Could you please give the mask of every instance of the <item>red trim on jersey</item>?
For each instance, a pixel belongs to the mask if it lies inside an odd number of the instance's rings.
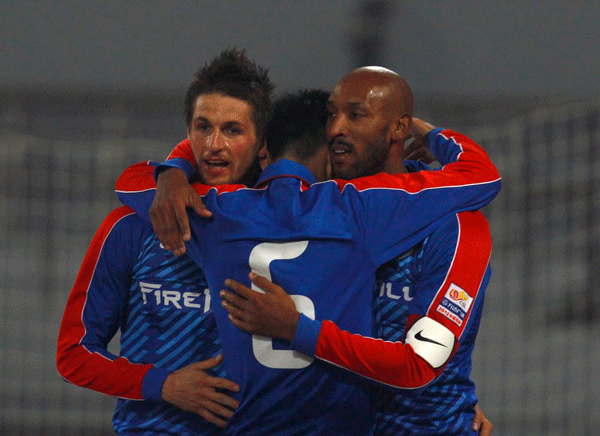
[[[86,333],[86,328],[83,318],[83,314],[88,297],[88,293],[102,249],[107,238],[118,221],[135,212],[128,207],[124,206],[113,211],[104,221],[95,235],[88,249],[77,277],[68,299],[59,331],[56,361],[58,371],[62,377],[73,384],[95,390],[108,395],[135,400],[143,400],[142,393],[142,383],[146,373],[154,366],[150,364],[143,365],[130,363],[126,358],[119,357],[113,360],[96,352],[91,352],[81,343]],[[127,383],[118,383],[122,379]]]
[[[457,213],[459,232],[454,256],[445,280],[428,309],[427,316],[433,319],[448,328],[459,340],[472,312],[473,303],[478,294],[490,259],[492,247],[492,241],[488,222],[480,211]],[[468,307],[463,317],[457,315],[440,304],[445,299],[456,302]],[[453,292],[457,296],[449,298],[445,294]],[[462,295],[463,290],[467,295]]]
[[[190,163],[197,170],[197,164],[191,147],[191,143],[189,139],[185,139],[178,144],[171,152],[167,158],[167,160],[175,158],[180,158],[184,159]]]

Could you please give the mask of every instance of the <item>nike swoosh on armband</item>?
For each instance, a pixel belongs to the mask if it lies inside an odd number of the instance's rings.
[[[442,346],[446,348],[447,348],[447,346],[432,339],[422,336],[422,333],[423,329],[415,334],[415,339],[426,342],[428,342]]]

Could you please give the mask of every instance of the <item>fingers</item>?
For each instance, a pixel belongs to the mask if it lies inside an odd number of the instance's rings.
[[[258,333],[254,326],[245,321],[244,319],[237,317],[230,312],[229,317],[230,322],[237,328],[245,332],[252,334]],[[230,308],[225,302],[223,305],[228,312]]]
[[[284,293],[286,292],[279,286],[273,283],[266,278],[255,273],[251,272],[249,276],[252,282],[253,283],[266,293],[273,293],[277,294]]]
[[[247,299],[253,296],[257,292],[240,283],[235,280],[231,279],[226,279],[224,284],[229,288],[239,295]]]
[[[434,129],[433,125],[429,123],[417,118],[412,119],[413,122],[411,128],[411,133],[416,139],[425,137],[430,131]]]
[[[239,313],[243,311],[245,305],[246,299],[226,290],[222,290],[219,295],[223,299],[222,304],[229,312],[239,318],[241,317]]]
[[[188,200],[188,205],[200,216],[204,218],[211,218],[212,214],[206,207],[198,194],[195,190],[190,190],[190,196]]]
[[[176,241],[177,245],[175,248],[180,251],[182,248],[185,253],[185,248],[184,241],[189,241],[191,237],[191,233],[187,211],[185,203],[177,203],[174,208],[174,213],[177,225],[178,232],[172,236]]]
[[[201,370],[213,368],[223,361],[223,357],[222,353],[218,355],[208,359],[190,364],[190,367],[192,367],[198,370]]]
[[[492,422],[485,416],[477,404],[474,409],[475,409],[475,413],[472,424],[472,429],[475,431],[479,431],[479,436],[489,436],[492,434],[493,426]]]
[[[220,427],[225,427],[227,423],[227,420],[231,418],[235,409],[239,404],[239,402],[225,395],[217,393],[216,398],[205,398],[199,401],[197,405],[193,407],[191,411],[203,417],[207,421],[212,423]]]
[[[150,210],[150,216],[153,228],[156,235],[160,242],[166,250],[173,251],[177,255],[185,253],[185,246],[179,230],[179,226],[177,222],[177,210],[172,201],[164,199],[157,194]]]
[[[219,427],[224,428],[228,422],[221,418],[220,418],[207,409],[200,409],[197,413],[203,418],[207,421]],[[229,417],[226,418],[230,418],[230,415]]]
[[[221,304],[224,309],[228,312],[230,316],[240,320],[240,321],[245,319],[245,312],[242,306],[244,301],[232,293],[223,290],[220,294],[222,299]]]

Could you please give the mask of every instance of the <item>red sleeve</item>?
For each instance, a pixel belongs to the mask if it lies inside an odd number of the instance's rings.
[[[171,152],[166,159],[168,160],[176,158],[180,158],[184,159],[190,163],[197,170],[197,164],[192,151],[190,139],[185,139],[178,144]]]
[[[412,389],[424,386],[433,380],[437,375],[436,370],[422,358],[414,352],[412,347],[401,342],[386,342],[381,339],[365,337],[340,330],[335,324],[329,321],[323,321],[316,350],[315,357],[351,371],[363,377],[395,388]]]
[[[142,391],[142,383],[147,373],[154,366],[149,364],[133,364],[125,358],[115,356],[107,351],[107,345],[120,326],[123,315],[126,311],[130,272],[126,271],[132,266],[126,260],[130,251],[127,246],[131,246],[131,237],[127,237],[127,233],[115,230],[121,220],[134,213],[129,207],[122,207],[113,211],[104,221],[92,240],[84,259],[66,305],[59,332],[56,361],[59,373],[66,380],[74,384],[101,392],[108,395],[135,400],[143,400]],[[86,310],[86,304],[95,308]],[[117,246],[118,241],[124,242]]]
[[[439,289],[428,310],[427,317],[442,325],[445,335],[443,340],[437,337],[434,330],[429,333],[426,340],[437,340],[447,345],[448,356],[440,365],[432,366],[427,352],[419,354],[411,345],[403,342],[386,342],[381,339],[365,337],[340,330],[334,323],[325,320],[322,324],[315,352],[315,357],[351,371],[361,376],[395,388],[412,389],[423,387],[435,379],[443,370],[458,348],[460,337],[466,325],[473,306],[472,303],[480,290],[489,261],[492,245],[488,223],[480,212],[463,212],[458,214],[459,226],[459,235],[453,259],[444,283]],[[450,299],[465,310],[462,318],[440,310],[444,298]],[[405,329],[410,335],[410,328],[421,320],[422,316],[411,316]]]

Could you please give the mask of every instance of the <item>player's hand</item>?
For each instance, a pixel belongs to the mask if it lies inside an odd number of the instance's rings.
[[[172,251],[177,256],[186,252],[184,241],[190,241],[191,234],[186,207],[190,207],[199,215],[203,217],[211,217],[211,213],[204,205],[199,195],[189,184],[183,171],[173,168],[161,172],[158,177],[156,194],[150,210],[150,217],[156,235],[166,250]]]
[[[239,386],[235,383],[226,379],[209,375],[205,370],[216,367],[222,360],[223,356],[219,355],[210,359],[194,363],[175,371],[168,376],[162,386],[161,395],[163,400],[183,410],[200,415],[207,421],[223,428],[239,404],[237,400],[217,390],[222,389],[234,392],[239,392]]]
[[[427,141],[427,134],[435,128],[433,125],[417,118],[413,118],[410,130],[410,135],[413,140],[405,146],[404,155],[404,159],[411,160],[420,160],[427,164],[429,164],[436,160],[435,156],[429,151]]]
[[[411,126],[410,131],[411,136],[415,138],[415,141],[421,140],[422,141],[426,139],[427,134],[436,128],[433,125],[418,118],[412,118],[412,122]]]
[[[430,164],[436,161],[437,159],[429,149],[425,140],[413,140],[405,146],[404,153],[404,159],[407,160],[421,161],[426,164]]]
[[[474,431],[479,431],[479,436],[490,436],[492,432],[493,428],[493,424],[483,413],[478,404],[475,407],[475,415],[473,420],[472,427]]]
[[[291,341],[294,336],[300,314],[297,310],[293,299],[280,287],[261,276],[251,273],[250,280],[265,293],[255,291],[232,279],[227,279],[224,284],[235,292],[230,292],[226,290],[221,290],[222,305],[229,313],[230,320],[238,328],[249,333]]]

